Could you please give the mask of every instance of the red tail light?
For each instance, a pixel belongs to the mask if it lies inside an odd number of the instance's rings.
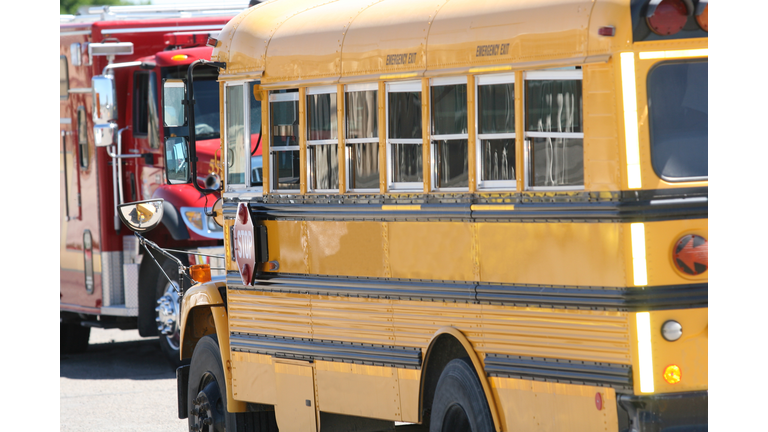
[[[656,8],[653,14],[646,19],[649,27],[654,33],[665,36],[675,34],[683,28],[688,18],[688,11],[685,3],[681,0],[663,0]]]

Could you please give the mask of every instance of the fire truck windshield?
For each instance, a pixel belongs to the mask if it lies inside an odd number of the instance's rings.
[[[194,82],[194,97],[196,101],[195,108],[195,136],[197,140],[215,139],[220,137],[219,108],[219,99],[217,77],[217,71],[211,68],[200,68],[195,71]],[[171,67],[162,69],[163,79],[186,79],[187,67]]]

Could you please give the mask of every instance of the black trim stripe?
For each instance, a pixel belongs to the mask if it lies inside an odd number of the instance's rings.
[[[507,305],[511,306],[597,310],[641,311],[669,309],[702,308],[708,306],[708,284],[657,286],[640,288],[614,287],[590,287],[522,285],[435,281],[295,275],[297,274],[257,275],[251,288],[244,286],[237,272],[230,271],[227,275],[227,285],[229,289],[331,296],[470,303]]]
[[[390,346],[311,339],[288,338],[237,332],[231,332],[230,339],[231,352],[245,352],[269,355],[274,357],[313,361],[318,360],[402,368],[419,369],[421,365],[421,348]]]
[[[589,192],[514,193],[479,194],[431,194],[403,196],[381,195],[352,196],[342,195],[270,195],[261,200],[250,201],[254,219],[281,220],[359,221],[449,221],[472,222],[592,222],[618,223],[708,218],[708,187],[651,191]],[[224,205],[225,217],[234,217],[237,201],[226,201]],[[420,210],[411,210],[383,208],[390,205],[420,205]],[[472,210],[472,205],[484,205],[484,210]],[[514,210],[507,209],[509,205],[514,205]],[[497,211],[492,206],[500,206]]]
[[[485,354],[485,371],[488,377],[502,377],[535,380],[551,382],[611,387],[619,389],[632,389],[632,373],[629,365],[580,361],[572,360],[539,358],[496,354]]]

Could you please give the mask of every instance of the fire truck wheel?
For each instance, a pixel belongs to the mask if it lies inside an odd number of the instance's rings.
[[[209,335],[200,339],[194,350],[190,365],[187,402],[188,408],[188,420],[189,430],[193,432],[205,431],[264,432],[277,432],[277,426],[274,411],[262,412],[230,413],[226,411],[226,385],[217,337],[216,335]]]
[[[81,353],[87,350],[90,333],[90,327],[81,326],[79,322],[62,322],[60,325],[60,354],[70,354]]]
[[[440,377],[435,392],[431,413],[430,432],[451,432],[456,431],[489,432],[494,430],[493,422],[483,389],[473,368],[468,359],[455,359],[448,363]]]
[[[156,287],[155,320],[157,327],[160,346],[163,353],[170,363],[176,368],[182,364],[179,348],[180,344],[180,333],[179,318],[180,308],[179,297],[174,286],[160,273]],[[163,261],[163,269],[167,275],[174,279],[178,274],[178,268],[177,264],[169,259]],[[185,279],[185,287],[189,287],[189,283]]]

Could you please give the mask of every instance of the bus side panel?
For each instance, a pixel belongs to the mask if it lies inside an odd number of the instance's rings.
[[[385,277],[384,268],[384,253],[385,241],[382,224],[375,222],[332,222],[307,222],[307,242],[310,253],[309,262],[312,273],[332,275],[373,277]]]
[[[267,355],[239,352],[232,352],[231,355],[232,362],[233,394],[237,400],[272,405],[277,404],[275,368],[272,357]]]
[[[623,225],[611,223],[479,223],[478,235],[481,281],[486,282],[525,284],[541,284],[621,287],[626,285],[624,250],[622,239]]]
[[[316,367],[317,381],[318,409],[325,412],[390,420],[401,420],[398,368],[353,364],[349,363],[316,361]]]
[[[583,66],[584,152],[584,182],[585,190],[594,191],[611,191],[620,190],[622,185],[620,164],[621,156],[617,143],[622,142],[619,138],[616,113],[617,109],[616,92],[614,86],[614,77],[613,60],[607,63],[599,64],[589,64]]]
[[[457,281],[474,281],[474,271],[471,251],[473,240],[471,224],[467,223],[447,222],[394,222],[389,224],[389,244],[391,271],[392,277],[397,278],[442,280]]]
[[[489,377],[493,393],[501,410],[502,423],[506,431],[545,431],[566,430],[574,432],[613,431],[618,430],[618,422],[615,391],[611,388],[554,383],[507,378]],[[596,405],[597,394],[600,394],[601,409]]]

